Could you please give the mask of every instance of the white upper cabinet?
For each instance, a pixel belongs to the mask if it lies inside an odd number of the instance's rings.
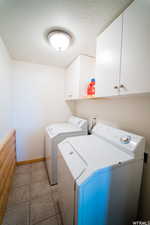
[[[86,96],[87,85],[88,83],[88,79],[92,77],[95,77],[95,58],[83,55],[81,55],[75,60],[74,60],[72,64],[66,69],[65,80],[65,100],[78,99]]]
[[[119,87],[120,67],[121,51],[122,31],[122,15],[119,17],[108,27],[106,29],[103,33],[99,35],[97,39],[96,60],[96,97],[103,97],[117,95],[119,94]]]
[[[131,4],[125,11],[123,15],[123,41],[121,71],[121,76],[120,83],[125,87],[120,89],[120,94],[130,94],[143,93],[150,92],[150,0],[137,0]]]
[[[124,12],[124,13],[113,22],[97,39],[96,67],[96,97],[104,97],[118,95],[137,94],[150,92],[150,0],[135,0]]]
[[[88,79],[95,76],[96,80],[96,97],[106,97],[120,95],[137,94],[150,92],[150,0],[135,0],[111,25],[107,27],[103,33],[99,35],[97,39],[96,56],[96,72],[95,69],[95,60],[94,58],[82,55],[77,58],[66,70],[65,93],[65,99],[78,99],[86,96],[87,83]]]

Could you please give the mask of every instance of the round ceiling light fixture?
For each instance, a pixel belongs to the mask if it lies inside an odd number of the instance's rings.
[[[70,46],[72,37],[71,36],[70,34],[65,31],[59,30],[53,30],[55,31],[51,31],[48,35],[48,38],[49,42],[51,45],[55,50],[60,52],[64,51]]]

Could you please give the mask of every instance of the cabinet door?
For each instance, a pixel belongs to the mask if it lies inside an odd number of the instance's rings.
[[[124,13],[123,20],[123,39],[122,62],[121,83],[125,87],[121,89],[121,94],[132,94],[139,93],[150,92],[150,0],[137,0],[131,4]]]
[[[70,72],[71,72],[70,68],[69,67],[66,71],[65,78],[65,99],[67,100],[72,99],[73,93],[73,88],[72,77]]]
[[[79,90],[80,74],[80,61],[79,57],[72,63],[71,68],[71,73],[72,85],[73,89],[72,87],[73,95],[73,99],[78,99],[79,97]]]
[[[72,98],[72,93],[73,95],[72,90],[72,83],[71,79],[70,70],[68,69],[66,70],[65,79],[65,99],[67,100]]]
[[[67,100],[71,99],[75,99],[79,97],[79,79],[80,67],[80,63],[78,59],[76,60],[66,69],[65,80],[65,99]]]
[[[119,88],[118,88],[120,72],[120,65],[121,51],[122,31],[122,15],[116,19],[97,39],[96,60],[96,95],[97,97],[101,97],[117,95],[119,94]]]

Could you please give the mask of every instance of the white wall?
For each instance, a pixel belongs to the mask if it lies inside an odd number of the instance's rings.
[[[44,130],[46,126],[52,123],[66,120],[70,114],[70,109],[68,105],[64,102],[64,70],[60,68],[22,62],[13,61],[13,100],[14,122],[14,126],[17,131],[17,160],[20,161],[29,160],[37,158],[43,157],[44,139]]]
[[[143,136],[146,138],[146,151],[150,153],[150,96],[129,96],[127,97],[118,97],[103,99],[78,101],[75,107],[76,115],[85,117],[87,118],[96,117],[97,121],[106,123],[120,128]],[[150,217],[150,154],[148,163],[144,165],[144,170],[142,190],[141,210],[143,218],[148,221]]]
[[[8,133],[11,128],[11,61],[9,55],[5,46],[1,38],[0,39],[0,142]]]

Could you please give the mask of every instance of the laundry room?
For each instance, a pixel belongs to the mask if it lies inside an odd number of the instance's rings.
[[[45,1],[35,0],[0,0],[0,225],[150,225],[150,90],[150,0],[75,0],[54,0]]]

